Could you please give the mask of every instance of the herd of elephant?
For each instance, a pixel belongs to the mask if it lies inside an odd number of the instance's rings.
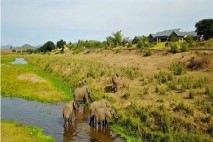
[[[99,126],[98,124],[102,124],[101,125],[99,125],[104,127],[108,126],[109,120],[113,118],[117,119],[118,117],[118,116],[114,110],[114,109],[111,108],[110,102],[104,99],[102,99],[98,101],[93,101],[90,94],[91,94],[91,91],[86,84],[86,80],[81,80],[83,81],[79,81],[76,85],[76,89],[75,89],[73,97],[74,99],[70,102],[64,105],[63,110],[64,125],[66,126],[71,124],[73,115],[76,115],[76,111],[79,107],[81,101],[83,101],[84,104],[87,104],[89,100],[92,102],[89,106],[90,116],[90,124],[88,124],[92,127],[98,128]],[[116,74],[115,73],[112,77],[112,87],[114,88],[114,92],[117,92],[118,80],[118,75]]]

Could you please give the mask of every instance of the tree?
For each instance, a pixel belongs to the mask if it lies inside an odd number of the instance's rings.
[[[40,47],[40,51],[42,52],[46,52],[50,51],[50,52],[54,49],[56,48],[54,43],[51,41],[47,41],[44,45]]]
[[[213,37],[213,19],[204,19],[202,20],[201,20],[195,24],[196,30],[196,31],[198,34],[199,35],[203,35],[204,37],[204,39],[208,39]]]
[[[107,37],[106,40],[108,45],[112,47],[116,47],[120,45],[121,45],[122,39],[121,31],[117,31],[116,33],[112,33],[112,35]]]
[[[61,39],[61,40],[57,42],[57,46],[60,50],[61,49],[62,52],[64,52],[64,45],[67,43]]]
[[[116,33],[113,33],[114,39],[115,47],[121,45],[122,38],[121,31],[117,31]]]

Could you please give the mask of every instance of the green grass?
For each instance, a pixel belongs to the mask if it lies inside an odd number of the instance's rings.
[[[13,65],[9,63],[3,63],[1,67],[1,94],[2,96],[13,97],[20,97],[31,100],[37,100],[43,102],[53,102],[69,100],[72,98],[69,85],[59,77],[50,74],[46,72],[39,69],[39,68],[29,64],[23,65]],[[19,79],[20,75],[29,75],[37,77],[40,77],[38,78],[46,81],[44,82],[36,82],[32,81],[28,78],[21,80]],[[15,58],[13,56],[8,58],[3,56],[5,62],[6,61],[12,61],[10,60]]]
[[[24,142],[22,141],[31,142],[53,142],[56,140],[50,136],[43,135],[42,132],[43,130],[40,128],[32,126],[24,125],[18,123],[13,121],[1,121],[1,138],[2,142],[7,142],[5,141],[14,142]]]

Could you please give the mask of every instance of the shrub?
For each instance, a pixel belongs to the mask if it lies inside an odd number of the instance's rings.
[[[181,52],[185,52],[189,50],[189,46],[188,43],[184,42],[183,42],[180,44],[180,48]]]
[[[181,75],[185,73],[186,73],[186,71],[185,67],[181,64],[172,63],[169,67],[169,70],[175,75]]]
[[[157,79],[158,83],[162,84],[160,83],[166,83],[167,81],[167,74],[164,72],[160,71],[159,74],[154,75],[154,78]]]
[[[175,43],[171,43],[170,46],[171,50],[169,50],[173,53],[177,53],[178,51],[178,45]]]
[[[142,48],[143,46],[143,44],[141,40],[139,40],[136,46],[138,47],[136,48]]]
[[[152,51],[149,49],[147,50],[145,50],[145,52],[144,56],[151,56],[152,55]]]
[[[132,42],[128,42],[127,48],[131,48],[132,46]]]

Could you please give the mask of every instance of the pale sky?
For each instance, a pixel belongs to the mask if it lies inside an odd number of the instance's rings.
[[[44,43],[50,40],[56,43],[58,40],[62,39],[68,42],[75,42],[79,40],[98,40],[103,41],[108,36],[117,31],[122,30],[122,35],[125,37],[130,37],[134,38],[134,36],[146,35],[169,29],[179,28],[183,31],[195,31],[195,23],[203,19],[213,18],[213,0],[1,0],[1,45],[10,44],[16,46],[20,46],[27,43],[36,46]]]

